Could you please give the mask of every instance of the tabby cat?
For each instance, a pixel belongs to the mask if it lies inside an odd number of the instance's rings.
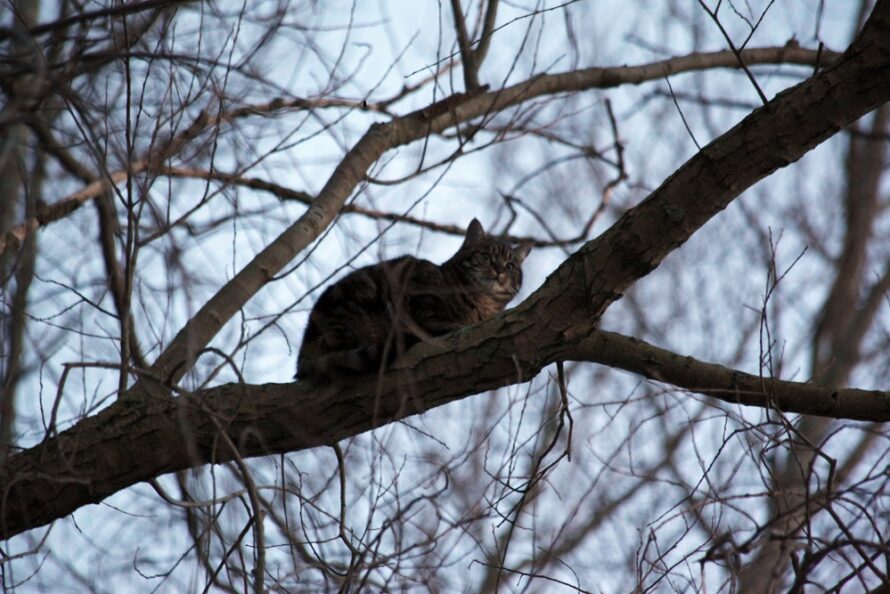
[[[409,256],[405,256],[355,270],[325,290],[311,311],[299,355],[296,378],[326,378],[376,371],[417,343],[490,318],[498,314],[519,291],[522,281],[521,265],[531,249],[530,243],[514,247],[486,234],[478,220],[472,219],[462,245],[452,257],[441,265]]]

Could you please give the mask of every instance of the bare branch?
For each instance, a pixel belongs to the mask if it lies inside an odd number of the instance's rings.
[[[499,96],[496,110],[540,96],[586,89],[615,87],[624,84],[638,84],[675,74],[706,69],[737,67],[737,59],[731,51],[710,53],[695,53],[685,56],[639,66],[607,68],[593,68],[552,75],[543,75],[500,91],[494,91],[485,95],[489,100]],[[57,221],[115,185],[127,180],[127,171],[115,171],[105,180],[91,183],[80,190],[45,207],[41,213],[18,225],[0,238],[0,255],[20,244],[28,234],[47,224]],[[305,100],[295,100],[290,102],[274,101],[257,106],[244,107],[209,118],[202,113],[189,128],[162,152],[166,156],[177,153],[189,139],[193,138],[210,123],[229,121],[233,118],[274,111],[290,105],[301,109]],[[817,52],[798,48],[779,47],[744,50],[742,54],[748,64],[768,64],[781,63],[811,65],[815,63]],[[146,159],[131,164],[130,172],[135,174],[153,170]],[[452,125],[482,114],[486,112],[475,109],[452,123]],[[832,63],[840,54],[824,51],[821,58],[827,63]],[[164,159],[152,156],[150,160],[160,166]],[[474,105],[482,105],[481,99]],[[339,105],[342,101],[333,101]]]
[[[107,8],[90,11],[84,11],[70,17],[56,21],[35,26],[30,29],[31,34],[36,35],[50,32],[91,21],[108,17],[119,17],[159,8],[172,8],[195,0],[143,0],[139,2],[132,2]]]
[[[749,374],[714,364],[706,363],[659,348],[636,339],[597,329],[589,336],[566,349],[567,359],[591,361],[633,372],[654,380],[720,399],[729,403],[825,417],[875,421],[879,422],[890,421],[890,392],[840,388],[809,383],[789,381]]]
[[[426,345],[413,349],[395,371],[378,380],[377,376],[325,387],[305,383],[252,385],[238,383],[223,385],[173,399],[155,398],[144,400],[137,418],[128,412],[132,405],[121,401],[37,446],[13,457],[0,472],[2,495],[0,534],[5,538],[64,516],[83,505],[96,502],[132,484],[211,460],[218,464],[234,459],[234,449],[219,446],[222,430],[243,458],[305,449],[325,445],[483,391],[517,382],[515,361],[522,362],[522,381],[528,381],[547,365],[562,359],[590,360],[616,366],[731,402],[808,414],[880,421],[890,421],[890,393],[855,389],[836,389],[803,383],[766,379],[687,358],[627,337],[596,330],[570,342],[551,335],[528,318],[546,318],[547,309],[522,313],[515,309],[473,330],[450,335],[448,348]],[[502,348],[504,344],[515,345],[515,353]]]
[[[477,73],[477,68],[475,60],[476,55],[472,48],[460,2],[460,0],[451,0],[451,5],[460,52],[462,60],[464,78],[466,91],[470,91],[476,89],[479,85]]]

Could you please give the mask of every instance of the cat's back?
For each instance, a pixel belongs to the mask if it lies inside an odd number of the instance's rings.
[[[326,289],[317,302],[313,312],[324,313],[324,307],[352,304],[357,306],[366,307],[376,302],[384,303],[392,299],[406,287],[419,281],[433,282],[439,275],[439,267],[431,262],[411,256],[404,256],[356,269]]]
[[[431,262],[410,256],[404,256],[363,267],[353,271],[327,288],[319,298],[312,310],[304,339],[304,349],[311,348],[320,340],[319,349],[329,349],[348,346],[337,344],[342,342],[347,343],[372,341],[383,330],[381,325],[385,324],[393,305],[418,278],[435,278],[439,268]]]
[[[360,371],[373,367],[390,333],[393,312],[401,309],[410,291],[419,284],[434,283],[441,275],[438,265],[409,255],[354,270],[327,288],[318,299],[310,314],[300,351],[297,377],[328,373],[333,369],[342,368]]]

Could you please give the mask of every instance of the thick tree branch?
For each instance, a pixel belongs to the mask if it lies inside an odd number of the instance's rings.
[[[568,347],[565,353],[567,359],[595,362],[639,374],[648,378],[698,393],[714,397],[727,402],[778,410],[784,412],[837,418],[883,422],[890,421],[890,392],[831,387],[808,383],[788,381],[754,375],[680,355],[633,338],[610,332],[597,330],[588,337]]]
[[[208,463],[221,463],[233,460],[235,453],[220,438],[220,430],[237,446],[242,457],[253,457],[334,444],[343,439],[476,393],[530,379],[552,362],[566,358],[608,364],[730,402],[808,414],[880,421],[890,420],[890,392],[832,388],[759,377],[681,356],[622,335],[597,330],[570,343],[555,340],[545,344],[534,341],[542,326],[520,319],[534,314],[512,311],[494,321],[450,336],[446,349],[424,345],[408,354],[409,359],[379,382],[373,377],[347,384],[318,387],[308,383],[251,385],[228,384],[175,398],[152,398],[132,406],[114,405],[14,459],[0,473],[2,492],[0,537],[8,537],[64,516],[87,503],[95,503],[128,486],[168,473]],[[492,367],[502,371],[496,378],[489,371]]]

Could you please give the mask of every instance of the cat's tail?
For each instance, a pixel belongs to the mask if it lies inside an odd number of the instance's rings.
[[[354,375],[372,372],[380,368],[382,354],[380,345],[370,345],[353,349],[331,352],[311,357],[304,356],[299,359],[295,378],[299,380],[322,377],[334,379],[341,375]]]

